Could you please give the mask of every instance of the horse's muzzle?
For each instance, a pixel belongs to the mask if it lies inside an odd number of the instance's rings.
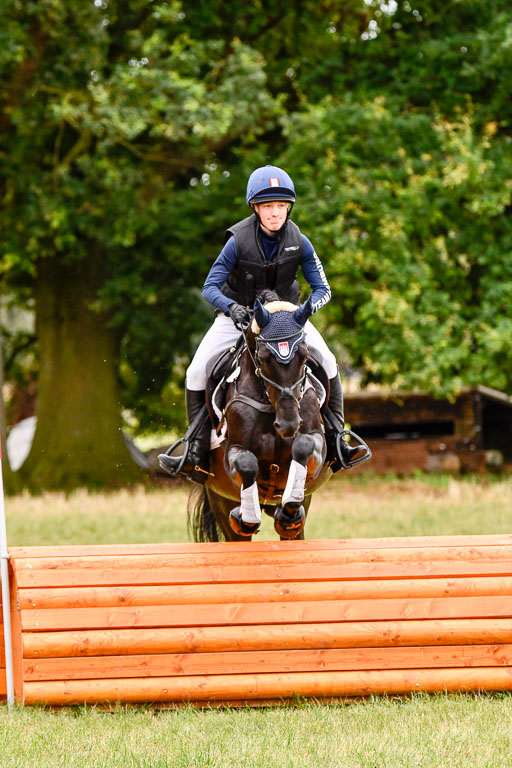
[[[279,436],[284,439],[287,438],[292,438],[296,436],[302,424],[302,419],[292,420],[282,420],[277,418],[274,422],[274,427]]]

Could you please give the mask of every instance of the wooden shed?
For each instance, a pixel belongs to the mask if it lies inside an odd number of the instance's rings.
[[[366,391],[345,396],[345,413],[348,425],[368,442],[373,452],[373,459],[356,471],[392,472],[432,471],[483,472],[487,469],[499,469],[512,470],[512,397],[491,388],[479,386],[461,392],[453,401],[438,399],[425,393]]]

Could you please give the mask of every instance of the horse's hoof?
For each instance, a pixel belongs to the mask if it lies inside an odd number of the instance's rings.
[[[274,517],[274,528],[281,538],[290,539],[295,539],[304,529],[306,517],[304,506],[300,505],[290,516],[281,506],[277,508]]]
[[[241,516],[241,507],[237,507],[230,511],[229,518],[229,524],[233,531],[239,535],[246,537],[249,537],[259,532],[260,527],[260,523],[248,523],[244,521]]]

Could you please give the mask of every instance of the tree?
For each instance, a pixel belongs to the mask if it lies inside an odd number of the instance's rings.
[[[2,81],[8,83],[3,92],[4,157],[7,170],[3,191],[2,223],[6,236],[1,270],[11,286],[29,287],[36,312],[40,359],[38,425],[33,446],[23,470],[25,482],[35,487],[72,487],[83,484],[108,486],[138,480],[138,473],[129,458],[122,437],[117,369],[121,342],[129,326],[132,339],[151,308],[170,338],[168,347],[178,355],[188,348],[187,337],[199,325],[188,286],[196,282],[196,264],[202,253],[181,252],[178,264],[174,260],[183,227],[174,198],[211,155],[230,142],[247,142],[275,119],[280,105],[266,92],[262,58],[235,39],[227,49],[216,41],[194,41],[180,27],[180,4],[119,3],[113,8],[78,2],[63,4],[51,1],[15,5],[2,24]]]

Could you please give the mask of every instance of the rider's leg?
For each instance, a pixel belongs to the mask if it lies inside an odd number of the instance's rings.
[[[201,471],[207,474],[209,462],[209,450],[211,431],[211,426],[208,414],[197,426],[193,434],[188,441],[187,453],[183,464],[180,469],[182,455],[163,455],[159,457],[162,468],[173,474],[179,472],[185,475],[191,475],[195,470],[199,470],[198,481],[201,476]],[[189,426],[199,414],[205,403],[205,390],[198,391],[186,389],[186,407]]]
[[[328,403],[328,407],[338,422],[341,429],[344,429],[345,421],[344,416],[342,386],[339,371],[336,376],[329,380],[330,388],[330,394]],[[347,464],[363,456],[366,452],[366,448],[363,445],[351,446],[341,439],[339,446],[344,460]],[[327,458],[329,462],[338,460],[337,452],[336,438],[339,433],[338,429],[326,428]]]
[[[209,451],[211,435],[211,426],[209,417],[207,416],[198,428],[197,432],[190,440],[186,459],[181,471],[187,474],[193,471],[195,467],[208,472],[209,460]],[[198,391],[186,389],[186,394],[185,392],[187,416],[190,425],[205,404],[205,390]]]
[[[224,351],[237,342],[240,334],[229,317],[219,314],[203,338],[186,373],[186,404],[189,426],[205,404],[205,393],[207,377],[206,368],[209,360],[218,358]],[[192,473],[197,465],[202,471],[208,471],[208,462],[211,432],[210,418],[206,418],[189,441],[187,456],[180,472],[186,475]],[[165,461],[165,467],[171,472],[176,471],[182,457],[166,456]]]
[[[329,399],[327,405],[338,423],[338,428],[326,423],[327,460],[329,463],[337,461],[337,435],[344,429],[345,421],[344,416],[342,386],[337,362],[335,357],[328,347],[318,330],[308,321],[305,326],[305,339],[308,346],[315,352],[317,357],[322,361],[322,366],[326,372],[329,379],[330,389]],[[352,447],[343,440],[340,440],[340,450],[346,464],[363,456],[366,450],[363,446]]]

